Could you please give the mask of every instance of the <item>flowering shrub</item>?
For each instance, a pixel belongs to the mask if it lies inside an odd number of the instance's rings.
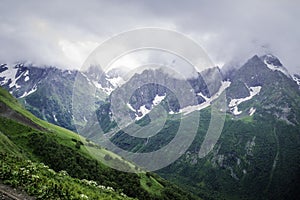
[[[4,184],[10,185],[14,187],[21,187],[30,195],[34,196],[38,199],[86,199],[131,199],[124,194],[116,192],[113,188],[97,184],[97,182],[90,180],[81,180],[70,177],[66,171],[55,172],[43,163],[36,163],[3,153],[0,153],[0,180],[2,180]]]

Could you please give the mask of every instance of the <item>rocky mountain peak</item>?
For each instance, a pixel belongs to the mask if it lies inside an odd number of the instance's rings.
[[[264,61],[268,64],[273,64],[275,66],[279,66],[277,67],[283,66],[279,59],[275,56],[271,54],[267,54],[262,56],[261,55],[261,59]]]
[[[268,55],[261,56],[260,58],[265,64],[265,65],[273,71],[278,71],[284,74],[288,77],[291,78],[291,77],[287,69],[285,68],[277,57],[271,54],[266,54]]]
[[[255,55],[246,62],[241,68],[244,69],[252,68],[250,69],[254,70],[265,70],[267,66],[265,64],[261,58],[260,58],[256,55]]]

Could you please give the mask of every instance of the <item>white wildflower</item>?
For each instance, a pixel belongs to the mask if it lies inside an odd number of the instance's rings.
[[[80,194],[80,198],[84,199],[88,199],[88,196],[84,194]]]

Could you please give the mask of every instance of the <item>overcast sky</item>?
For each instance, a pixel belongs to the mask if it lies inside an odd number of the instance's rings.
[[[300,17],[300,1],[294,0],[282,0],[214,1],[210,0],[204,1],[199,0],[191,1],[158,1],[152,0],[134,1],[116,0],[98,1],[70,1],[57,0],[45,1],[24,1],[0,0],[0,62],[13,62],[23,60],[29,60],[37,64],[55,65],[64,68],[79,68],[91,51],[105,40],[116,34],[127,30],[144,27],[160,27],[178,31],[194,39],[207,53],[216,64],[228,63],[237,64],[245,61],[255,54],[271,53],[277,56],[290,71],[300,71],[300,27],[299,23]]]

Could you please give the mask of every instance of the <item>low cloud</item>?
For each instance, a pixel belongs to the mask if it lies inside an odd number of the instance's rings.
[[[64,68],[79,68],[84,61],[86,56],[99,44],[114,35],[127,30],[143,27],[157,27],[173,29],[187,35],[199,43],[216,64],[229,63],[239,64],[243,62],[254,54],[272,53],[280,58],[283,64],[292,72],[300,72],[300,63],[298,57],[300,50],[300,28],[297,23],[300,18],[299,1],[268,0],[264,1],[255,0],[243,1],[133,1],[119,1],[115,0],[109,1],[61,1],[57,0],[45,2],[37,1],[28,1],[24,2],[5,0],[0,2],[0,62],[14,62],[22,60],[29,60],[40,65],[54,65]]]

